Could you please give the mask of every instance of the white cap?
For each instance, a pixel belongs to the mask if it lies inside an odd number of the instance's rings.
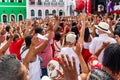
[[[66,37],[66,42],[70,43],[68,42],[73,43],[74,43],[76,39],[76,35],[73,33],[71,32],[67,34]]]

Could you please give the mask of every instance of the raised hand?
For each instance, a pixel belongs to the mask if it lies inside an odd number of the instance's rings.
[[[76,67],[75,58],[72,58],[72,62],[67,54],[64,58],[63,54],[61,57],[63,57],[58,59],[59,63],[61,66],[63,70],[64,75],[63,80],[78,80],[78,76]]]
[[[36,19],[33,24],[33,27],[38,27],[39,23],[38,19],[37,21]]]

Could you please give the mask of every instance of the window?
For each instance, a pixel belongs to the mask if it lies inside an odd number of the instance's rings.
[[[3,15],[3,19],[2,17],[4,23],[7,23],[7,16],[5,15]]]
[[[50,4],[49,0],[45,0],[44,5],[49,6]]]
[[[49,2],[49,0],[45,0],[45,2]]]
[[[74,14],[73,7],[72,9],[72,5],[70,5],[70,14]]]
[[[10,0],[10,2],[14,2],[14,0]]]
[[[59,0],[59,4],[58,2],[59,6],[64,6],[64,4],[63,0]]]
[[[40,0],[38,0],[38,5],[42,5],[42,1]]]
[[[59,10],[59,16],[62,16],[63,15],[63,11],[61,10]]]
[[[5,0],[2,0],[2,2],[5,2]]]
[[[52,5],[56,6],[57,4],[56,0],[52,0],[51,6]]]
[[[19,17],[19,21],[23,20],[23,16],[21,15],[17,16]]]
[[[42,16],[42,11],[40,10],[38,10],[38,16]]]
[[[35,0],[29,0],[29,2],[32,6],[33,5],[35,4]]]
[[[18,0],[18,2],[22,2],[22,0]]]
[[[52,10],[52,14],[56,14],[56,10]]]
[[[15,21],[15,16],[13,15],[11,15],[11,21]]]
[[[49,14],[49,10],[45,10],[45,15],[47,18]]]
[[[35,14],[34,10],[31,10],[31,16],[35,16]]]

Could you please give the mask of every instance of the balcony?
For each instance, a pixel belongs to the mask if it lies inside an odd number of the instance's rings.
[[[30,2],[29,4],[31,5],[35,5],[35,2]]]
[[[51,2],[52,7],[53,6],[57,6],[57,2]]]
[[[42,5],[42,2],[37,2],[38,5]]]
[[[59,7],[60,6],[64,6],[64,2],[58,2]]]
[[[42,5],[42,1],[40,0],[38,0],[37,4],[40,5]]]
[[[45,7],[46,6],[50,6],[50,2],[44,2]]]

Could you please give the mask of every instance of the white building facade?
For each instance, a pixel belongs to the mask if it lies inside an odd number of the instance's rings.
[[[49,16],[49,14],[64,15],[65,11],[65,2],[63,2],[67,0],[27,0],[27,19],[31,19],[36,17],[40,18],[44,18]]]

